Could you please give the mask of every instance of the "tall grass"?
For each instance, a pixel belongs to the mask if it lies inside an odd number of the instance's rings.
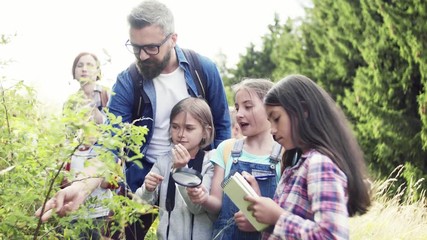
[[[427,202],[425,197],[426,191],[421,191],[421,197],[414,192],[420,187],[424,179],[419,180],[406,187],[398,186],[396,194],[391,195],[392,189],[396,189],[396,185],[399,177],[402,173],[404,167],[399,165],[387,180],[383,181],[378,180],[372,183],[373,204],[368,213],[361,216],[353,217],[350,220],[351,240],[426,240],[427,238]],[[153,224],[145,239],[148,240],[156,240],[156,228],[158,224],[158,219]]]
[[[372,183],[373,204],[368,213],[361,216],[357,216],[350,219],[350,228],[351,234],[350,239],[355,240],[427,240],[427,211],[426,190],[421,190],[421,198],[416,190],[421,186],[424,178],[412,183],[408,187],[398,186],[396,194],[391,195],[392,189],[396,189],[396,185],[404,167],[399,165],[387,180],[383,181],[378,180]],[[145,239],[148,240],[156,240],[156,230],[158,223],[158,219],[153,224]]]
[[[427,239],[427,202],[425,197],[426,189],[421,190],[421,196],[415,193],[425,179],[421,179],[405,186],[401,185],[396,187],[395,185],[398,184],[398,179],[403,170],[403,166],[399,166],[392,174],[396,175],[384,181],[377,181],[373,183],[373,204],[369,212],[361,216],[354,217],[350,219],[351,240],[363,240],[367,239],[380,240],[400,239],[423,240]],[[398,189],[396,193],[390,196],[391,189]]]

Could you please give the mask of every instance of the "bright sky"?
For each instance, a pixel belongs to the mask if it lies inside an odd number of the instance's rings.
[[[4,73],[8,78],[23,80],[28,84],[35,87],[38,92],[39,98],[46,107],[50,108],[59,109],[70,94],[78,89],[78,83],[72,79],[71,69],[73,60],[78,53],[84,51],[95,52],[102,62],[103,83],[108,86],[112,86],[118,73],[126,68],[133,60],[133,56],[125,49],[124,44],[128,38],[128,26],[125,18],[132,8],[138,4],[141,0],[60,0],[1,0],[0,5],[0,34],[16,34],[11,43],[5,46],[0,46],[0,60],[13,59],[14,63],[7,67]],[[159,0],[168,5],[174,14],[175,20],[175,29],[178,34],[178,46],[190,48],[215,60],[219,52],[226,54],[228,66],[232,67],[238,62],[239,54],[243,54],[251,42],[259,45],[261,36],[267,33],[267,26],[273,23],[274,13],[278,13],[282,23],[289,17],[293,18],[304,15],[303,7],[308,5],[310,0],[265,0],[261,1],[247,0],[217,0],[213,1],[201,0]]]

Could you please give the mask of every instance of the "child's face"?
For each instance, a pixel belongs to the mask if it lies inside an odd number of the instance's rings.
[[[172,142],[175,144],[182,144],[190,153],[198,151],[200,147],[200,143],[203,137],[207,137],[205,135],[204,129],[200,123],[200,122],[195,119],[192,115],[185,112],[181,112],[172,120],[171,125],[171,132]]]
[[[266,112],[271,125],[271,133],[274,137],[274,139],[286,149],[291,149],[295,148],[295,144],[293,143],[291,131],[291,124],[289,116],[283,107],[279,106],[265,106]]]
[[[236,120],[240,127],[242,135],[249,137],[250,136],[254,136],[270,130],[270,124],[267,119],[267,117],[263,103],[259,97],[254,92],[250,90],[242,89],[237,92],[235,96],[235,107],[237,112],[236,115]]]

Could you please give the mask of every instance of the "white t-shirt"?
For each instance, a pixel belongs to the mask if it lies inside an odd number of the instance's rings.
[[[154,113],[155,123],[153,135],[146,154],[148,161],[155,162],[159,156],[162,156],[167,154],[171,147],[170,136],[169,132],[170,114],[173,106],[181,100],[190,96],[187,90],[187,87],[184,75],[184,70],[179,67],[174,71],[167,74],[161,74],[157,77],[153,79],[157,99],[156,112]]]

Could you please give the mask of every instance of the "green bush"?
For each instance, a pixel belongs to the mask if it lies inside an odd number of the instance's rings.
[[[126,157],[125,150],[131,150],[137,153],[136,157],[141,156],[139,149],[144,142],[147,128],[122,123],[120,118],[115,118],[113,114],[108,114],[111,124],[97,125],[87,119],[89,109],[81,109],[77,111],[64,110],[63,115],[59,116],[41,114],[43,107],[36,100],[36,94],[33,88],[27,86],[21,81],[9,79],[5,76],[0,76],[0,239],[67,239],[72,236],[77,236],[84,229],[91,225],[91,220],[79,220],[79,224],[69,225],[74,217],[81,219],[89,210],[84,206],[72,216],[58,217],[54,215],[48,222],[42,223],[39,218],[34,216],[35,211],[40,207],[60,189],[61,180],[65,177],[71,181],[73,177],[62,170],[65,164],[69,161],[72,154],[80,144],[88,142],[93,136],[106,150],[99,155],[99,159],[104,163],[102,168],[98,168],[98,176],[112,182],[123,179],[123,172],[120,165],[116,164],[114,156],[110,150],[115,150],[118,157],[123,161],[129,161],[133,160]],[[116,195],[112,198],[103,202],[115,213],[113,219],[117,224],[116,230],[120,230],[127,223],[135,221],[139,213],[154,212],[158,211],[151,206],[134,202],[129,198]],[[2,44],[7,44],[9,38],[2,36]],[[7,64],[2,61],[0,67],[5,68]]]

